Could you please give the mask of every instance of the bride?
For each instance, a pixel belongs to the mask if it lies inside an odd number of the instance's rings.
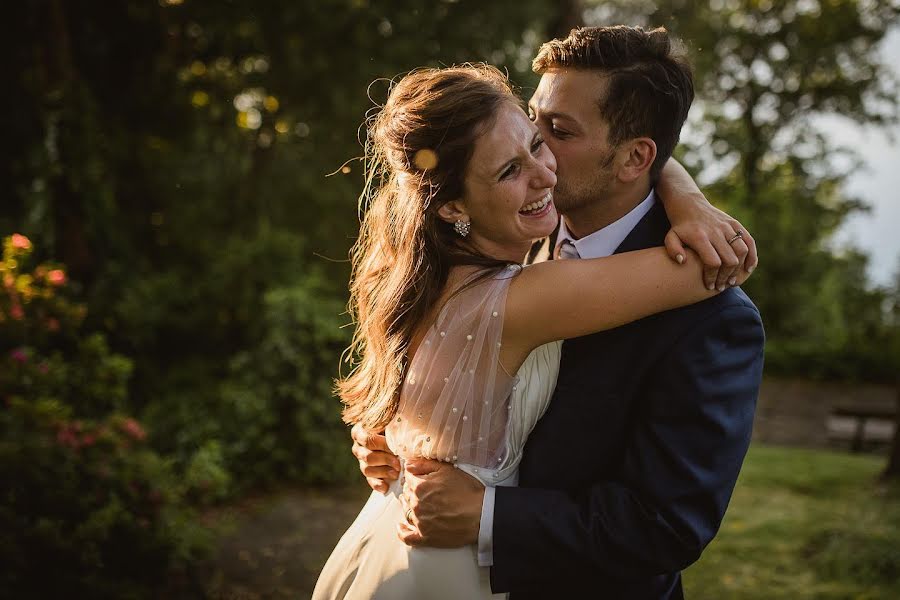
[[[506,77],[492,66],[469,66],[415,70],[394,86],[384,107],[369,125],[367,149],[367,185],[362,197],[366,211],[354,252],[350,303],[358,324],[352,347],[355,369],[338,384],[346,421],[373,431],[385,430],[389,449],[403,461],[418,457],[448,462],[489,486],[514,485],[525,439],[546,408],[556,382],[561,340],[613,328],[649,315],[704,300],[718,292],[702,285],[702,262],[692,253],[681,264],[669,258],[661,247],[596,259],[551,261],[522,268],[520,264],[534,241],[550,235],[559,220],[553,201],[557,162],[522,108]],[[352,598],[491,598],[488,569],[478,567],[475,546],[447,549],[406,546],[398,537],[398,529],[408,528],[412,516],[403,503],[403,469],[384,495],[375,492],[336,546],[317,582],[313,599]],[[695,200],[665,198],[666,207]],[[741,270],[735,283],[741,284],[748,274]],[[695,215],[708,208],[699,206],[688,211]]]

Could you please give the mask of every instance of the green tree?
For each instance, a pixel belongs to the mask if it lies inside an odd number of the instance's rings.
[[[9,89],[0,99],[10,118],[3,122],[5,144],[0,151],[0,231],[24,231],[47,257],[63,262],[89,301],[88,328],[106,332],[114,349],[135,360],[128,408],[159,420],[150,426],[169,433],[153,440],[185,464],[199,464],[198,455],[239,460],[226,443],[219,454],[203,444],[219,435],[233,442],[234,426],[218,421],[233,413],[216,410],[235,398],[235,364],[250,355],[254,364],[281,364],[282,356],[261,354],[282,327],[267,299],[279,290],[299,289],[316,280],[315,293],[302,294],[307,322],[332,323],[344,302],[349,269],[345,257],[358,227],[356,200],[361,186],[359,128],[369,110],[386,97],[387,80],[417,66],[484,60],[506,67],[520,81],[528,81],[530,58],[558,9],[537,0],[517,2],[344,0],[263,3],[235,0],[214,4],[185,0],[65,3],[60,0],[42,0],[8,6],[5,22],[17,24],[0,41],[10,62]],[[317,366],[307,388],[278,396],[294,400],[308,391],[309,414],[316,414],[313,405],[338,413],[338,404],[328,391],[340,357],[332,342],[330,359],[303,345],[310,354],[296,358]],[[270,417],[258,439],[291,435]],[[275,379],[259,383],[259,395],[278,385]],[[268,370],[269,376],[278,378],[286,371]],[[298,478],[313,472],[297,468]]]
[[[894,0],[863,2],[848,0],[831,1],[719,0],[698,3],[684,0],[664,3],[592,3],[585,14],[590,22],[625,22],[664,25],[684,41],[693,61],[698,100],[688,128],[693,133],[680,156],[700,174],[710,197],[753,230],[762,254],[762,267],[745,286],[761,309],[769,337],[767,363],[770,370],[817,376],[889,378],[893,372],[878,356],[876,341],[887,336],[882,308],[885,291],[872,288],[865,278],[866,257],[856,250],[834,251],[833,236],[849,214],[867,208],[863,202],[844,193],[841,187],[851,169],[859,167],[851,151],[833,147],[815,120],[821,115],[838,114],[862,124],[882,124],[897,120],[898,81],[878,56],[879,44],[900,15],[900,5]]]

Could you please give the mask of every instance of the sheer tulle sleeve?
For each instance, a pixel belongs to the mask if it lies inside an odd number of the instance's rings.
[[[452,297],[441,310],[434,324],[425,335],[409,365],[401,388],[399,412],[387,428],[388,443],[394,452],[404,458],[418,456],[496,470],[504,462],[510,411],[509,396],[516,379],[503,371],[499,361],[505,306],[510,281],[518,268],[512,267],[478,283]]]

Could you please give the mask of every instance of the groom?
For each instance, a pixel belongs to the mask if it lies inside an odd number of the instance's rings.
[[[581,597],[639,600],[683,598],[680,571],[694,562],[718,531],[748,447],[762,368],[764,335],[758,310],[740,288],[730,288],[712,299],[611,330],[564,341],[558,381],[551,405],[527,440],[517,487],[486,488],[458,469],[428,461],[410,461],[407,500],[420,530],[401,526],[401,537],[411,545],[447,547],[478,543],[479,563],[489,567],[493,592],[511,592],[511,599]],[[590,258],[662,245],[670,225],[653,188],[676,143],[694,94],[689,66],[673,52],[665,30],[612,27],[575,29],[568,38],[543,44],[532,66],[543,77],[529,105],[532,117],[557,158],[559,183],[553,197],[563,218],[558,232],[531,251],[530,260]],[[388,471],[365,470],[385,458],[383,439],[354,429],[355,451],[365,473],[380,477]],[[618,166],[633,153],[655,154],[638,180],[622,179]],[[728,233],[710,243],[725,257],[732,246],[740,255],[747,251],[740,236]],[[547,298],[548,317],[552,319],[553,298]],[[370,477],[373,488],[384,484]]]

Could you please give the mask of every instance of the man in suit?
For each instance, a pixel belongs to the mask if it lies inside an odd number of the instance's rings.
[[[442,464],[412,461],[406,468],[414,480],[409,501],[420,529],[400,534],[412,545],[452,546],[478,542],[480,564],[490,567],[493,592],[511,592],[511,598],[593,597],[633,599],[682,599],[681,570],[695,561],[718,531],[748,447],[762,369],[764,334],[758,310],[740,289],[731,287],[712,299],[608,331],[564,341],[558,383],[549,408],[527,440],[517,487],[486,489],[463,473]],[[557,159],[559,183],[553,197],[563,218],[557,233],[532,250],[531,260],[591,258],[664,244],[670,225],[655,190],[662,168],[681,168],[667,164],[694,95],[689,65],[674,52],[665,30],[614,27],[575,29],[568,38],[545,43],[533,64],[542,78],[528,109]],[[734,264],[749,251],[739,229],[730,229],[708,244]],[[355,429],[355,449],[365,471],[369,458],[384,455],[380,440]],[[638,176],[623,176],[623,164],[648,164]],[[712,285],[726,288],[732,271],[724,269]],[[367,474],[389,476],[388,470]]]

